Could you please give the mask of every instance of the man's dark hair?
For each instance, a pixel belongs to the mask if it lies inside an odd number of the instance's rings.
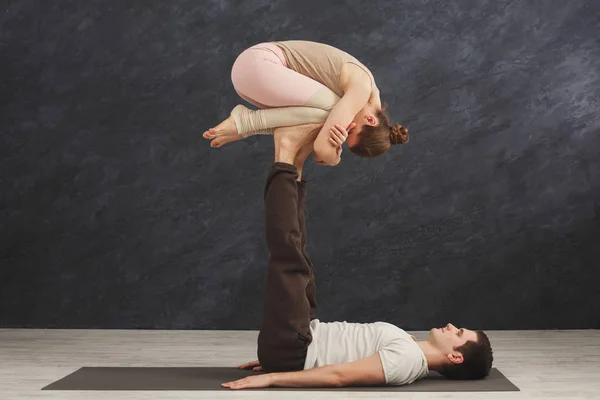
[[[459,352],[463,355],[463,361],[460,365],[452,363],[441,368],[439,372],[446,377],[450,379],[465,380],[481,379],[488,375],[492,365],[493,359],[493,353],[489,339],[483,331],[476,331],[477,337],[477,342],[473,341],[468,341],[463,345],[453,349]]]

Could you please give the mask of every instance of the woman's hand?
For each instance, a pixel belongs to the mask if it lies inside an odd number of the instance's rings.
[[[261,374],[257,375],[253,375],[234,381],[230,382],[222,383],[222,387],[223,387],[235,390],[238,389],[261,388],[265,388],[271,386],[273,383],[273,374]]]
[[[254,361],[250,362],[238,366],[239,369],[247,369],[252,368],[254,372],[255,371],[263,371],[263,369],[260,364],[259,360]]]
[[[346,140],[348,136],[348,131],[355,127],[356,123],[352,122],[348,127],[346,131],[341,125],[335,124],[330,130],[330,135],[329,142],[336,146],[341,146]]]
[[[313,159],[318,163],[322,165],[335,166],[341,161],[342,145],[346,140],[348,136],[348,131],[355,127],[357,123],[351,122],[347,129],[344,129],[340,124],[335,124],[330,130],[330,135],[329,142],[335,146],[336,146],[336,150],[337,160],[334,164],[328,164],[321,160],[317,159],[316,152],[313,156]]]
[[[340,146],[336,148],[336,151],[337,159],[340,160],[343,147],[340,144]]]

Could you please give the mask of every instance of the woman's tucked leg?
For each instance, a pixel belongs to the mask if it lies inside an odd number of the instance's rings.
[[[324,85],[308,77],[288,68],[282,50],[272,43],[264,43],[252,47],[241,54],[236,60],[232,68],[231,79],[236,91],[241,98],[257,106],[260,110],[250,110],[242,105],[238,105],[232,110],[231,115],[235,122],[238,134],[244,137],[256,134],[272,134],[273,128],[287,126],[292,126],[311,123],[324,123],[330,111],[340,99],[338,95]]]
[[[313,123],[324,123],[329,115],[329,111],[317,108],[305,107],[288,107],[274,108],[263,110],[251,110],[240,104],[233,109],[231,114],[237,129],[237,133],[244,138],[250,136],[260,134],[273,134],[273,129],[279,127],[292,126]]]
[[[216,127],[204,133],[206,139],[217,139],[214,147],[242,138],[259,134],[273,134],[273,128],[314,123],[324,123],[330,111],[340,99],[338,95],[324,85],[287,67],[282,51],[272,43],[263,43],[247,49],[238,56],[232,68],[231,78],[235,90],[241,98],[258,107],[260,110],[251,110],[242,105],[236,106],[231,112],[231,116]]]

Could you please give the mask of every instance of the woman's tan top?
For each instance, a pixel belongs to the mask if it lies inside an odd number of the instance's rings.
[[[271,42],[280,48],[284,53],[289,68],[321,83],[329,88],[339,96],[343,97],[344,91],[340,84],[340,75],[342,68],[345,63],[352,63],[357,65],[367,72],[371,79],[372,87],[376,87],[375,80],[372,74],[368,68],[354,57],[347,53],[339,49],[329,45],[317,42],[296,40],[284,41]]]

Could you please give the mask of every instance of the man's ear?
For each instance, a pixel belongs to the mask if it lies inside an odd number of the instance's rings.
[[[454,352],[452,353],[448,353],[447,356],[448,360],[454,364],[461,364],[464,362],[464,358],[462,354],[459,352]]]

